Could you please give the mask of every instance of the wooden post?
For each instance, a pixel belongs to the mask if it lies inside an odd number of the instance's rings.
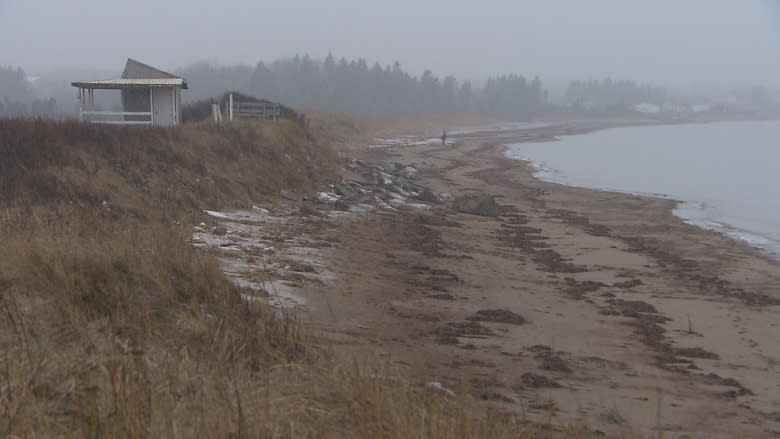
[[[229,120],[232,121],[233,121],[233,93],[229,94]]]
[[[170,88],[171,92],[172,104],[172,125],[177,125],[177,117],[176,96],[176,89],[174,88]]]

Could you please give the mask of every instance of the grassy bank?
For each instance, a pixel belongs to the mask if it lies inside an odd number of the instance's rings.
[[[480,411],[468,398],[450,399],[402,381],[381,378],[392,373],[379,365],[342,361],[323,351],[288,317],[277,315],[263,303],[242,301],[241,290],[223,276],[214,258],[190,246],[190,225],[201,218],[203,209],[239,208],[274,199],[282,189],[308,193],[335,177],[338,161],[322,126],[315,140],[305,127],[294,122],[189,125],[174,129],[109,127],[68,122],[0,120],[0,235],[5,249],[0,256],[0,435],[28,437],[425,437],[515,437],[521,429],[511,417]]]

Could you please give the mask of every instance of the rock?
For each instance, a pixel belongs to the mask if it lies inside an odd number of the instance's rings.
[[[439,199],[440,200],[444,203],[445,203],[449,204],[454,202],[456,198],[452,195],[448,193],[441,193],[437,195]]]
[[[363,167],[362,162],[359,160],[354,160],[350,162],[349,162],[346,167],[348,171],[356,171]]]
[[[339,195],[347,197],[350,197],[354,195],[353,192],[346,187],[340,184],[335,184],[333,185],[334,189],[334,192]]]
[[[366,187],[365,183],[358,182],[358,181],[351,180],[347,182],[350,187],[349,189],[353,191],[356,191],[360,193],[365,193],[369,191]],[[375,183],[370,183],[372,184],[376,183],[374,182]]]
[[[389,186],[391,186],[395,184],[395,180],[394,180],[393,176],[385,172],[380,172],[378,176],[380,181],[382,185]]]
[[[223,236],[227,234],[227,230],[226,227],[220,226],[219,227],[215,227],[212,231],[213,234],[219,236]]]
[[[419,171],[415,168],[410,166],[402,169],[399,173],[399,175],[404,176],[402,177],[412,179],[417,176],[418,172]]]
[[[371,203],[375,201],[376,197],[374,193],[367,193],[359,195],[355,200],[359,203]]]
[[[303,205],[299,210],[299,214],[303,216],[308,216],[325,217],[326,215],[322,212],[308,205]],[[342,200],[337,200],[340,201]]]
[[[485,194],[469,194],[456,197],[453,203],[453,209],[460,212],[465,213],[483,216],[494,217],[498,215],[498,207],[493,196]]]
[[[300,200],[300,196],[291,191],[284,189],[283,188],[280,192],[280,196],[291,201],[298,201]]]
[[[425,202],[434,203],[439,203],[440,201],[438,197],[430,190],[431,189],[426,188],[422,190],[422,192],[416,197],[420,200]]]
[[[348,203],[344,200],[342,199],[338,199],[335,203],[334,207],[336,210],[343,211],[348,211],[350,207]]]
[[[461,213],[469,213],[473,215],[488,216],[492,216],[493,217],[498,215],[498,205],[496,204],[496,200],[492,195],[482,194],[469,194],[456,197],[451,207]]]

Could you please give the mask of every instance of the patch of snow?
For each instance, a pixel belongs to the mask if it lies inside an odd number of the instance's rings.
[[[338,200],[339,196],[334,193],[324,192],[319,192],[318,197],[321,201],[326,202],[334,202]]]
[[[448,397],[453,398],[456,396],[454,392],[447,388],[439,382],[428,382],[425,387],[428,388],[444,395]]]

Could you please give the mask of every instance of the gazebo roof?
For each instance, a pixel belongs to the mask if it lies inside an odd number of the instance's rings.
[[[186,80],[182,78],[144,64],[132,59],[128,59],[123,73],[121,78],[117,79],[112,79],[89,81],[82,81],[72,82],[72,86],[81,88],[94,89],[113,89],[146,88],[175,87],[184,89],[188,88]]]
[[[185,80],[181,78],[155,79],[131,79],[121,78],[115,79],[75,82],[72,83],[72,86],[81,88],[94,89],[115,89],[138,88],[178,87],[187,89],[187,85]]]

